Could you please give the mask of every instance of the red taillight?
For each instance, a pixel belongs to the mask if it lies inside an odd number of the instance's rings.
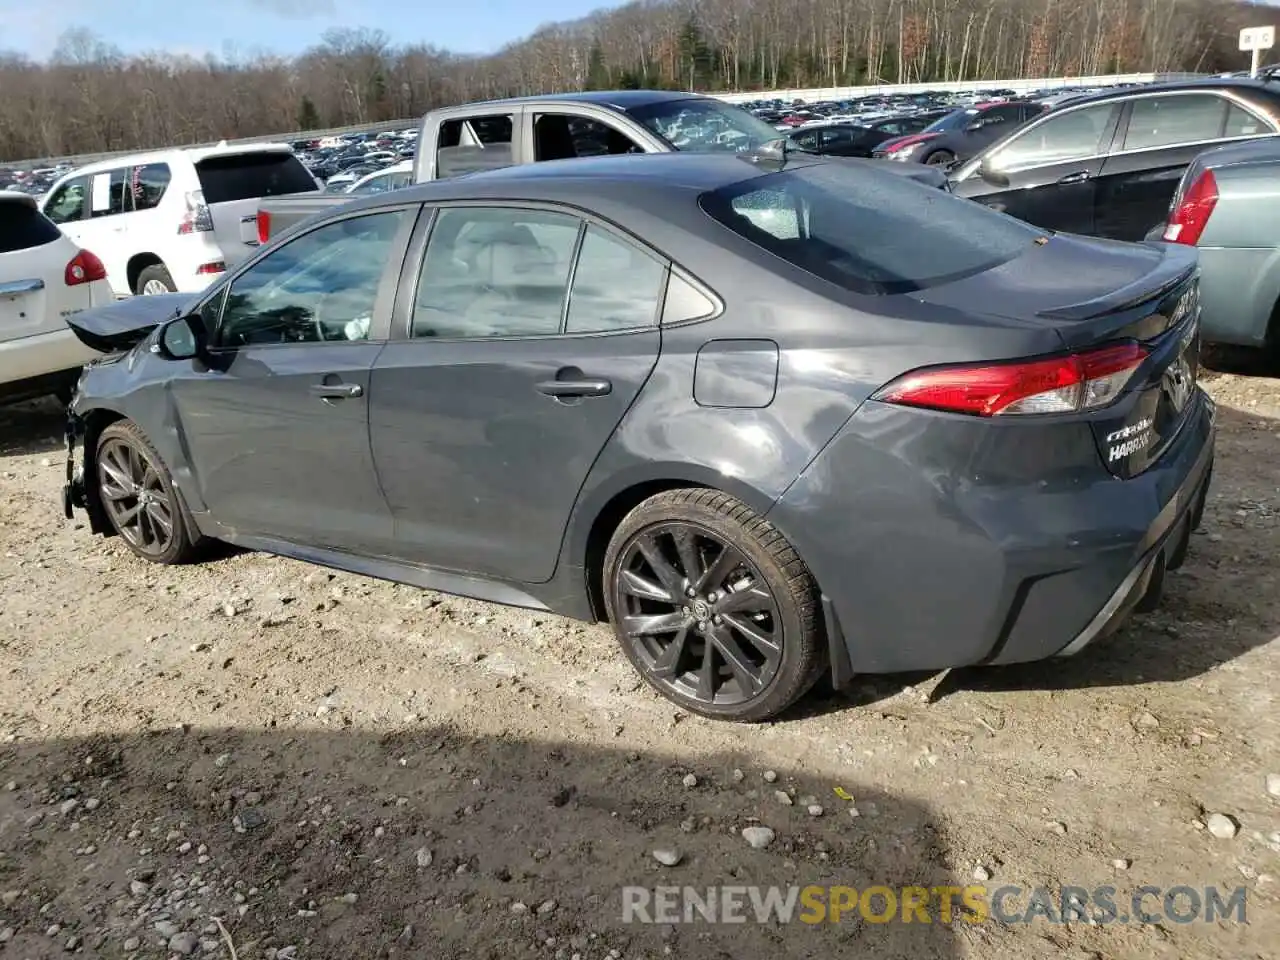
[[[259,210],[257,214],[256,223],[258,241],[260,245],[264,245],[268,242],[270,231],[271,218],[269,212]]]
[[[183,235],[204,232],[211,232],[214,228],[210,211],[204,199],[202,191],[190,191],[185,196],[185,210],[178,226],[178,234]]]
[[[1125,342],[1082,353],[1049,358],[981,365],[964,365],[928,368],[909,373],[881,389],[873,398],[883,402],[981,416],[1078,412],[1111,404],[1149,354],[1139,343]]]
[[[1166,241],[1193,246],[1197,244],[1220,197],[1213,171],[1205,169],[1177,201],[1163,235]]]
[[[64,273],[64,281],[67,286],[74,286],[95,281],[106,279],[107,273],[104,265],[100,259],[90,251],[82,250],[66,265]]]
[[[197,275],[213,275],[225,272],[226,268],[225,262],[221,261],[215,261],[202,264],[196,268]]]

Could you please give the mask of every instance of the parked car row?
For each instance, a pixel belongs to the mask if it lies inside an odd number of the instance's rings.
[[[1238,192],[1244,182],[1255,197],[1269,196],[1254,179],[1274,175],[1268,147],[1280,127],[1280,81],[1216,78],[1193,82],[1127,87],[1042,100],[1012,97],[952,108],[932,122],[917,100],[899,117],[865,121],[862,140],[842,139],[854,126],[837,120],[801,127],[784,136],[789,150],[840,157],[869,153],[893,170],[980,202],[1043,229],[1126,240],[1157,239],[1200,247],[1209,307],[1201,334],[1211,341],[1267,348],[1280,340],[1280,278],[1274,277],[1278,232],[1267,217],[1247,217],[1251,205]],[[350,150],[384,161],[410,143],[415,157],[372,170],[337,193],[324,192],[289,145],[263,145],[167,151],[102,162],[63,174],[40,206],[71,240],[98,255],[115,296],[198,291],[294,224],[358,197],[505,166],[630,153],[719,152],[755,157],[782,135],[758,115],[709,97],[655,91],[615,91],[468,104],[429,113],[419,131],[294,145],[314,150]],[[1205,150],[1231,143],[1244,145],[1226,161]],[[1212,230],[1207,219],[1220,202]]]

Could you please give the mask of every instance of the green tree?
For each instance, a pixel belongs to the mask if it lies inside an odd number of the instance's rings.
[[[309,96],[303,95],[298,111],[298,126],[301,131],[308,131],[320,128],[322,124],[317,108]]]

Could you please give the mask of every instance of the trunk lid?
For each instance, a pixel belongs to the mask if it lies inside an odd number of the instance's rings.
[[[68,288],[64,279],[67,265],[77,253],[76,247],[39,211],[33,198],[24,195],[0,192],[0,341],[8,341],[53,332],[61,328],[61,311],[83,308],[92,302],[89,284]]]
[[[256,220],[259,202],[262,198],[314,194],[321,192],[314,179],[301,162],[291,151],[281,148],[239,152],[218,152],[204,157],[195,164],[204,201],[209,210],[215,241],[223,254],[228,269],[252,254],[259,244]]]
[[[165,295],[137,296],[75,314],[66,321],[81,342],[99,352],[110,353],[129,349],[145,338],[157,325],[182,313],[184,309],[196,302],[191,295],[178,293]]]
[[[1158,461],[1194,409],[1199,368],[1199,278],[1195,248],[1168,244],[1119,242],[1056,234],[1032,251],[998,267],[958,282],[928,289],[917,295],[924,302],[972,310],[974,304],[984,304],[984,311],[1037,326],[1050,325],[1068,350],[1081,351],[1119,341],[1138,341],[1149,353],[1115,403],[1088,416],[1102,459],[1110,471],[1121,479],[1136,476]]]

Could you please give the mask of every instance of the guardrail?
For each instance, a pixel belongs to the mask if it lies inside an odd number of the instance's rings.
[[[1165,74],[1144,73],[1082,77],[1063,77],[1010,80],[989,80],[900,84],[883,84],[843,87],[794,89],[711,94],[720,99],[734,103],[758,100],[803,100],[807,102],[848,99],[860,96],[933,92],[963,93],[989,89],[1005,89],[1023,92],[1061,87],[1117,85],[1194,78],[1201,74]],[[379,132],[418,127],[422,118],[416,117],[378,123],[232,139],[225,141],[231,144],[245,144],[316,139],[355,133]],[[76,166],[152,150],[180,147],[211,147],[222,141],[189,144],[173,144],[129,150],[28,160],[4,165],[29,169],[67,163]]]

